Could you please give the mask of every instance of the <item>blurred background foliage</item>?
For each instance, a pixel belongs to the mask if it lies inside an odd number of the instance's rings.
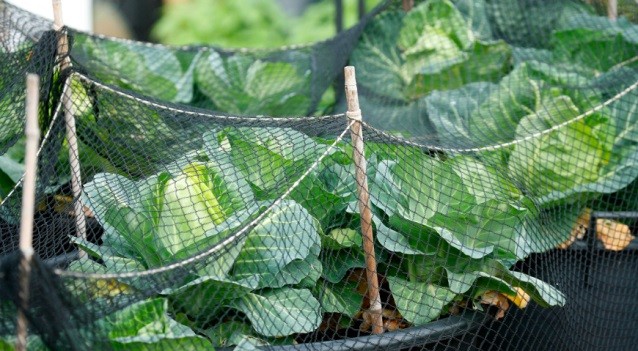
[[[335,0],[135,0],[93,0],[94,10],[94,33],[173,45],[208,44],[226,47],[242,47],[265,48],[285,45],[309,43],[330,38],[336,34],[335,16],[336,12]],[[638,22],[638,0],[617,0],[618,16],[623,16],[634,22]],[[357,0],[343,0],[344,29],[356,24],[358,17]],[[609,0],[580,0],[593,6],[598,13],[606,13]],[[383,0],[365,0],[366,10],[370,11]]]
[[[336,34],[335,15],[336,9],[334,0],[305,1],[301,0],[213,0],[184,0],[180,1],[169,1],[164,4],[160,18],[151,31],[151,39],[162,43],[174,45],[197,44],[211,44],[228,47],[273,47],[285,45],[307,43],[330,38]],[[358,19],[357,0],[343,0],[344,29],[354,25]],[[365,4],[368,11],[381,2],[381,0],[366,0]]]

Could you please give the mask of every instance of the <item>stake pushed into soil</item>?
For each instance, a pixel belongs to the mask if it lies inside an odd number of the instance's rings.
[[[618,16],[618,5],[617,0],[607,0],[607,14],[609,19],[613,21],[616,21]]]
[[[31,262],[34,252],[32,244],[34,212],[35,208],[35,189],[37,166],[37,154],[40,135],[38,124],[39,82],[39,76],[34,74],[28,74],[26,80],[26,124],[25,129],[26,139],[25,162],[25,170],[23,186],[19,247],[22,256],[19,267],[19,300],[20,306],[18,310],[16,332],[16,351],[26,351],[28,329],[26,317],[24,313],[28,307],[29,293],[29,284],[31,269]]]
[[[76,127],[72,97],[72,88],[71,79],[69,75],[64,82],[63,94],[61,97],[64,113],[66,129],[66,136],[69,147],[69,156],[71,176],[71,184],[74,200],[74,213],[76,225],[76,235],[86,241],[87,235],[86,220],[81,199],[82,188]],[[58,33],[58,58],[60,61],[60,71],[65,71],[72,65],[68,55],[69,51],[68,38],[64,28],[62,17],[61,0],[53,0],[54,24],[54,28]],[[87,255],[83,250],[79,250],[80,257]]]
[[[367,166],[364,151],[364,144],[362,132],[362,115],[359,106],[358,95],[354,67],[350,66],[344,68],[345,82],[345,90],[347,102],[347,118],[352,121],[351,130],[351,137],[354,150],[353,155],[355,167],[358,198],[358,202],[361,218],[361,226],[363,238],[363,248],[365,253],[366,267],[366,274],[368,289],[368,296],[370,303],[369,313],[371,318],[372,330],[373,334],[379,334],[383,332],[382,309],[380,298],[379,285],[377,273],[377,266],[374,248],[374,240],[372,224],[372,216],[370,204],[370,198],[367,179]]]

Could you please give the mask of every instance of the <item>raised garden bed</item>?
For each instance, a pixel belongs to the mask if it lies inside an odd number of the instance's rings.
[[[503,321],[494,323],[491,327],[495,341],[484,349],[497,350],[630,350],[638,346],[638,334],[635,328],[638,322],[638,285],[636,281],[638,274],[638,240],[634,239],[623,251],[608,251],[594,236],[591,225],[585,240],[578,240],[565,250],[554,250],[545,253],[532,255],[521,266],[526,272],[559,288],[566,296],[566,305],[561,308],[542,308],[532,302],[525,310],[511,310]],[[638,219],[638,212],[594,212],[591,218],[620,219]]]

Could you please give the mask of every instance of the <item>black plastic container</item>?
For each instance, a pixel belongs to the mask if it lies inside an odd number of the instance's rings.
[[[301,343],[294,345],[263,347],[267,350],[290,351],[303,351],[318,350],[322,351],[373,350],[408,350],[412,351],[421,350],[444,351],[478,351],[482,338],[477,336],[481,327],[491,322],[494,319],[484,312],[465,310],[459,315],[449,316],[422,326],[404,329],[377,335],[370,335],[326,341]],[[54,268],[63,269],[67,268],[71,262],[79,258],[78,252],[68,241],[64,240],[64,250],[55,251],[56,255],[42,260],[47,266]],[[102,234],[98,224],[94,223],[95,230],[91,232],[91,241],[98,243]],[[65,217],[63,222],[69,227],[69,233],[74,227],[74,223]],[[221,350],[229,351],[234,348],[225,348]]]
[[[477,347],[476,333],[491,317],[481,312],[467,311],[460,315],[447,317],[421,326],[389,332],[378,335],[371,335],[328,341],[304,343],[294,345],[262,347],[263,350],[284,351],[350,351],[385,350],[389,351],[402,350],[409,350],[456,351],[461,350],[466,351],[477,351],[481,349]],[[223,348],[224,351],[229,351],[234,348]]]
[[[543,254],[533,255],[522,265],[527,273],[553,285],[563,292],[568,300],[563,308],[543,308],[531,302],[523,311],[512,307],[503,321],[494,323],[486,328],[492,328],[485,340],[493,340],[484,344],[483,350],[593,350],[638,350],[638,240],[633,240],[627,248],[620,252],[606,250],[596,238],[595,225],[597,218],[616,219],[638,219],[638,212],[593,212],[586,239],[577,241],[566,250],[553,250]]]

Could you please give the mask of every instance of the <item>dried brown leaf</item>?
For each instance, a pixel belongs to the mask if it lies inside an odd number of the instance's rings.
[[[557,246],[558,249],[565,249],[572,245],[576,240],[583,239],[590,222],[591,214],[591,209],[586,207],[579,216],[576,221],[571,231],[569,239],[562,243]]]
[[[481,303],[497,307],[498,311],[496,315],[496,319],[501,319],[505,316],[505,312],[509,309],[509,302],[507,297],[495,291],[486,291],[481,297]]]
[[[395,331],[399,329],[405,328],[405,324],[401,322],[401,320],[394,319],[390,319],[385,321],[384,322],[384,330],[389,331]]]
[[[596,224],[596,229],[597,237],[604,245],[605,249],[615,251],[620,251],[626,248],[635,237],[631,233],[630,228],[625,224],[607,219],[597,219]]]

